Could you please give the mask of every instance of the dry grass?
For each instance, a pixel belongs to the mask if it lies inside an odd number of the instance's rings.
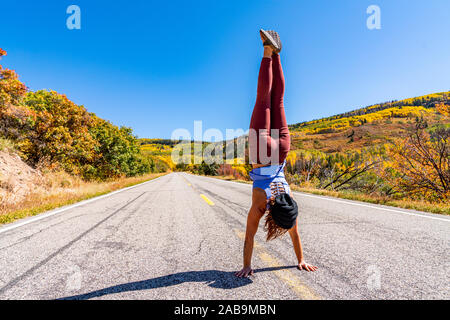
[[[35,215],[53,209],[105,194],[120,189],[131,186],[150,180],[154,179],[166,173],[151,174],[135,177],[125,178],[104,182],[86,182],[77,177],[71,176],[63,172],[49,172],[44,174],[45,181],[44,185],[39,187],[39,192],[29,193],[23,200],[16,202],[2,201],[0,205],[0,224],[9,223],[21,218]]]
[[[446,215],[450,215],[450,205],[445,203],[431,203],[424,201],[402,200],[395,200],[385,197],[379,197],[353,192],[343,192],[318,189],[311,187],[300,187],[291,184],[291,190],[318,195],[327,196],[370,203],[377,204],[421,211]],[[251,184],[251,181],[237,180],[232,176],[212,176],[213,178],[217,178],[222,180],[233,181],[243,183]]]

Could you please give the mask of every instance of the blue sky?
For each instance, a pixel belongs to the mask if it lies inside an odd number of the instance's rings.
[[[407,0],[379,0],[301,1],[297,0],[195,1],[59,1],[3,1],[1,8],[0,33],[0,46],[9,53],[0,64],[16,70],[31,90],[52,89],[65,94],[75,102],[118,125],[130,126],[139,137],[169,138],[175,128],[186,128],[192,131],[194,120],[203,120],[203,128],[248,128],[256,93],[257,73],[262,53],[258,30],[262,28],[279,30],[283,43],[282,59],[286,80],[285,104],[288,122],[295,123],[331,115],[379,102],[450,90],[450,0],[413,1]],[[71,3],[81,7],[81,30],[67,30],[66,25],[66,9]],[[381,8],[381,30],[368,30],[366,26],[366,8],[374,3]]]

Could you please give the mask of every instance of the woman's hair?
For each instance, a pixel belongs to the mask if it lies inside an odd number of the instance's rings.
[[[273,218],[270,209],[266,215],[265,220],[264,231],[268,232],[267,233],[267,236],[266,241],[269,241],[274,239],[286,233],[288,230],[281,227],[276,224]]]

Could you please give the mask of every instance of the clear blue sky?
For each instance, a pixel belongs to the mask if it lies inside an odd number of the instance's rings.
[[[3,1],[1,7],[0,46],[9,53],[1,62],[4,66],[15,69],[31,90],[47,88],[66,94],[70,99],[116,124],[130,126],[139,137],[169,137],[174,128],[193,129],[193,120],[203,120],[203,128],[247,128],[255,99],[257,74],[262,50],[258,31],[260,27],[279,31],[283,41],[282,59],[286,78],[286,110],[289,124],[339,113],[379,102],[450,90],[450,0],[413,1],[407,0],[379,0],[301,1],[297,0],[193,1],[59,1]],[[81,30],[67,30],[66,25],[66,9],[71,3],[81,7]],[[366,8],[374,3],[381,8],[381,30],[368,30],[366,26]]]

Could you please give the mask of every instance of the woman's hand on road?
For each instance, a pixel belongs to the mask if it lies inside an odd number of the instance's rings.
[[[297,268],[300,270],[305,270],[309,272],[310,271],[314,272],[315,271],[319,268],[317,267],[312,265],[305,262],[306,261],[302,261],[298,264]]]
[[[244,267],[243,269],[235,273],[235,276],[240,277],[250,277],[248,276],[253,275],[253,271],[251,267]]]

